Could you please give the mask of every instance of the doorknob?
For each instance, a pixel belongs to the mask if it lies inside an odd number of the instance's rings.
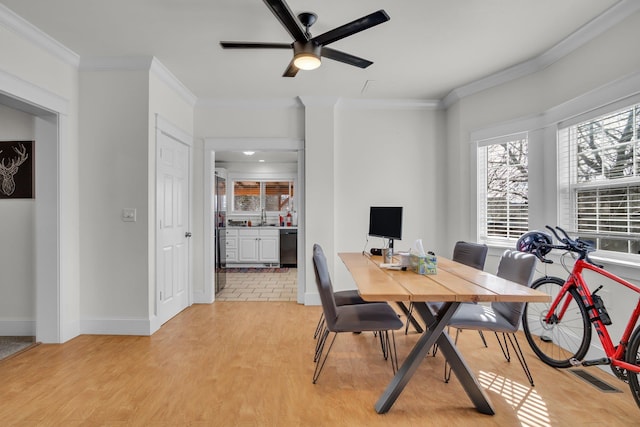
[[[192,237],[192,233],[190,232],[186,232],[185,235],[186,238],[188,238]]]

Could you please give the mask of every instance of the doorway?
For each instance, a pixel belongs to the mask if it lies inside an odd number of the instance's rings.
[[[34,260],[32,267],[35,279],[33,307],[28,310],[27,318],[33,316],[33,320],[17,321],[9,321],[7,327],[17,335],[34,335],[37,341],[45,343],[61,343],[78,335],[78,319],[71,313],[62,311],[61,307],[73,298],[75,290],[69,282],[60,280],[62,274],[73,276],[73,272],[68,270],[62,271],[63,262],[69,259],[66,253],[61,253],[60,236],[69,231],[65,226],[77,220],[76,213],[67,211],[67,206],[60,206],[60,174],[66,175],[67,171],[60,172],[59,162],[61,147],[66,147],[69,143],[67,128],[68,101],[14,76],[0,70],[0,104],[12,109],[26,113],[33,117],[33,133],[35,142],[35,193],[33,219],[33,232],[35,243],[33,248]],[[69,244],[64,248],[68,251],[73,250],[75,241],[70,240],[74,234],[69,232]],[[60,217],[66,215],[66,222],[62,225]]]
[[[294,159],[296,163],[298,221],[297,260],[304,260],[304,152],[302,140],[288,139],[269,139],[251,138],[239,140],[233,140],[213,138],[205,140],[205,189],[204,201],[205,235],[209,237],[209,242],[205,246],[205,282],[211,282],[206,286],[212,290],[211,301],[216,300],[215,291],[215,269],[213,264],[216,254],[216,241],[215,237],[212,211],[213,201],[213,191],[215,184],[214,172],[216,165],[220,166],[222,161],[228,161],[236,156],[242,156],[242,151],[250,151],[264,153],[264,158],[276,160],[284,155]],[[299,303],[304,303],[304,286],[305,268],[303,262],[299,262],[296,267],[285,266],[281,267],[269,266],[263,268],[254,265],[252,270],[230,269],[225,281],[227,286],[233,287],[235,282],[241,287],[243,282],[250,281],[263,283],[271,281],[277,283],[278,295],[272,295],[273,299],[295,301]],[[226,297],[221,291],[220,299],[225,301]]]

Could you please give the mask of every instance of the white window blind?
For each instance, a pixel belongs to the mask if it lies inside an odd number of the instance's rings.
[[[477,156],[478,162],[478,223],[479,237],[480,241],[505,240],[516,239],[528,230],[528,137],[526,133],[517,134],[478,142]]]
[[[619,252],[636,254],[640,253],[640,142],[638,137],[639,131],[640,103],[566,127],[561,127],[558,131],[558,139],[559,221],[561,226],[583,238],[589,238],[596,242],[598,249]]]

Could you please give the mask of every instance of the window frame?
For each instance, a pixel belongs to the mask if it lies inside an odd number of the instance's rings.
[[[228,198],[230,202],[228,206],[232,215],[259,215],[265,206],[265,183],[274,182],[288,181],[293,188],[294,193],[290,195],[290,200],[287,206],[283,206],[283,209],[279,211],[265,210],[265,213],[276,213],[290,211],[297,211],[297,203],[296,198],[297,178],[292,174],[285,174],[269,175],[245,173],[234,173],[228,175]],[[235,182],[239,181],[256,181],[260,183],[260,196],[259,209],[256,211],[250,211],[236,210],[235,205]]]
[[[572,235],[594,240],[598,248],[598,253],[607,258],[630,259],[639,260],[640,250],[634,254],[631,250],[634,240],[637,248],[640,244],[640,232],[634,233],[628,228],[633,228],[630,218],[633,214],[633,205],[628,204],[632,194],[631,188],[640,187],[640,101],[636,99],[628,99],[626,104],[618,102],[581,115],[569,121],[558,123],[556,131],[557,169],[558,225],[563,228]],[[579,166],[575,159],[578,155],[578,136],[576,130],[579,126],[584,126],[590,123],[612,118],[617,115],[621,117],[631,110],[633,135],[630,141],[625,141],[624,144],[633,147],[631,170],[635,175],[612,179],[579,181]],[[627,232],[605,231],[598,230],[605,221],[615,221],[613,212],[606,213],[607,206],[602,197],[603,192],[621,190],[625,192],[623,199],[626,205],[622,210],[626,210]],[[579,193],[595,192],[597,209],[589,216],[594,218],[596,231],[583,229],[579,226],[580,218],[590,215],[587,209],[580,211]],[[617,240],[626,242],[627,250],[624,252],[616,250],[608,250],[602,247],[603,241],[613,244]],[[606,148],[599,147],[597,151],[605,152]],[[640,202],[636,205],[640,210]],[[616,143],[611,147],[618,147]]]
[[[507,230],[507,236],[503,237],[489,234],[489,229],[488,186],[487,176],[489,169],[487,165],[489,147],[499,145],[525,140],[527,144],[527,199],[529,199],[529,166],[528,162],[529,150],[528,148],[530,143],[528,132],[523,131],[475,141],[476,175],[476,188],[477,192],[476,203],[476,215],[477,237],[479,242],[497,246],[511,246],[522,233],[517,235],[509,236],[509,229],[521,227],[515,217],[513,227],[510,220],[505,226]],[[526,222],[524,227],[528,227],[529,221],[529,203],[527,202]],[[507,162],[507,167],[514,167]],[[509,205],[506,206],[508,211]]]

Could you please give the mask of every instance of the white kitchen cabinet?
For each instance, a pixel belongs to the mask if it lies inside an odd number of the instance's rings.
[[[226,263],[234,263],[238,262],[238,229],[226,229],[225,233],[226,237],[225,243]]]
[[[259,247],[259,254],[260,262],[269,263],[280,263],[279,242],[279,229],[261,229],[260,231],[258,249]]]
[[[252,228],[250,229],[239,229],[237,241],[237,263],[258,263],[279,264],[279,230],[268,228]]]

